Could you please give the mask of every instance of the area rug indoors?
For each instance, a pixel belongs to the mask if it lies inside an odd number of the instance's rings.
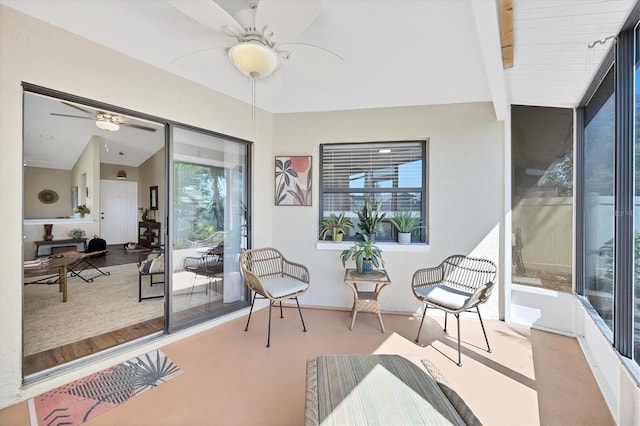
[[[48,425],[79,425],[117,406],[182,374],[182,370],[160,351],[154,351],[54,389],[29,400],[28,402],[31,425],[43,426]]]
[[[76,277],[68,278],[68,302],[62,303],[57,284],[29,284],[24,287],[24,352],[25,356],[40,352],[118,329],[163,316],[164,298],[148,299],[138,303],[138,268],[136,263],[100,268],[111,273],[109,276],[97,276],[92,283],[87,283]],[[174,293],[174,310],[178,311],[222,299],[222,294],[212,291],[205,292],[205,286],[208,281],[207,277],[197,276],[190,272],[182,271],[173,275]],[[149,277],[143,277],[143,296],[163,295],[163,284],[157,284],[150,288],[148,281]],[[213,286],[212,290],[222,291],[222,282],[217,287]],[[154,282],[163,281],[161,276],[155,276]]]

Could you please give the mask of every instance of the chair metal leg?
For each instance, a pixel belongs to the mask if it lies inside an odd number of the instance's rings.
[[[423,324],[427,309],[427,305],[425,302],[424,307],[424,309],[421,322],[419,328],[415,341],[417,343],[419,343],[419,338],[422,326],[423,326]]]
[[[279,302],[280,308],[280,318],[283,318],[282,302],[282,301]]]
[[[307,331],[303,318],[300,307],[299,302],[297,296],[295,299],[299,313],[303,327],[303,332],[305,332]]]
[[[269,310],[268,329],[268,333],[267,346],[265,347],[269,348],[270,346],[270,338],[271,320],[271,316],[272,306],[274,302],[272,301],[270,301],[269,306]]]
[[[254,295],[252,301],[248,318],[247,323],[245,328],[245,332],[248,331],[249,324],[251,317],[252,312],[257,294],[258,293],[254,293]]]
[[[484,336],[487,344],[488,352],[491,353],[491,351],[490,347],[483,322],[480,313],[479,308],[477,305],[476,308],[480,321]]]
[[[447,330],[447,314],[449,314],[445,311],[444,327],[443,331],[446,332]]]
[[[459,366],[463,365],[461,363],[461,353],[460,334],[460,324],[459,313],[457,313],[453,315],[455,315],[457,322],[457,335],[458,341],[457,345],[458,353],[458,361],[457,365]]]

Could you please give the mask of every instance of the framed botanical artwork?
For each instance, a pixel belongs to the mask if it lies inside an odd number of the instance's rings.
[[[312,206],[312,156],[277,156],[275,159],[275,204],[281,206]]]

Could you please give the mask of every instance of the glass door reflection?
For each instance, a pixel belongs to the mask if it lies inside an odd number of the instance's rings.
[[[171,232],[172,268],[171,299],[170,304],[171,316],[170,329],[174,329],[206,317],[217,316],[247,304],[247,292],[240,275],[239,264],[239,253],[247,247],[247,182],[248,144],[224,139],[215,135],[182,128],[174,126],[172,136],[173,140],[172,161],[172,190],[171,202],[173,217]]]

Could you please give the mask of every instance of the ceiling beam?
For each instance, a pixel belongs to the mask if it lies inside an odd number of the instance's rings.
[[[500,31],[502,52],[503,68],[508,69],[514,67],[513,40],[513,0],[498,0],[499,10]]]
[[[496,117],[498,121],[502,121],[506,119],[508,102],[506,88],[506,84],[502,57],[500,31],[500,27],[498,19],[498,10],[496,1],[471,1],[470,3],[472,8],[485,67],[485,71],[488,79]]]

